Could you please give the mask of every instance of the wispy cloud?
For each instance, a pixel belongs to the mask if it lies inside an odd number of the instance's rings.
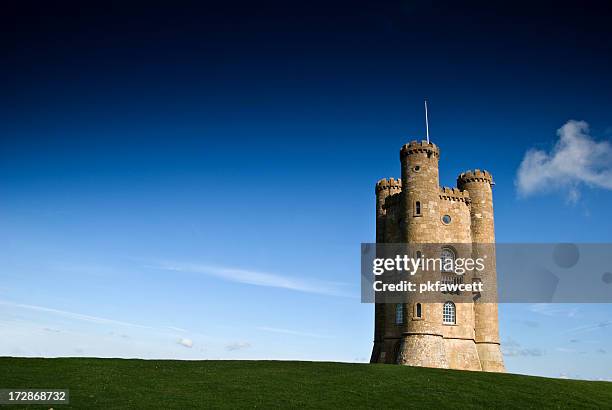
[[[584,325],[567,330],[565,333],[572,334],[580,334],[587,333],[603,329],[612,326],[612,320],[606,320],[608,321],[603,321],[591,324]]]
[[[578,317],[579,308],[575,307],[568,307],[561,305],[557,304],[545,303],[539,303],[530,305],[529,310],[534,313],[536,313],[547,316],[558,316],[562,317],[571,318]]]
[[[126,326],[147,329],[158,329],[154,327],[138,324],[112,319],[78,313],[57,309],[35,305],[23,304],[0,300],[0,305],[40,312],[49,313],[77,320],[100,324]]]
[[[321,338],[333,338],[332,336],[313,333],[298,331],[294,330],[271,327],[260,326],[262,327],[257,327],[258,331],[259,330],[270,332],[298,336],[304,337]]]
[[[51,333],[61,333],[61,330],[47,327],[45,327],[44,326],[43,331]]]
[[[532,328],[536,328],[540,327],[540,324],[537,322],[529,320],[525,320],[521,321],[521,323],[526,326]]]
[[[509,357],[536,357],[541,356],[545,353],[543,350],[536,348],[526,348],[516,341],[512,339],[508,339],[508,340],[501,344],[502,355]]]
[[[565,192],[568,202],[576,202],[580,195],[580,187],[584,185],[612,190],[612,145],[607,141],[598,142],[590,135],[588,123],[582,121],[570,120],[557,131],[559,139],[550,152],[536,149],[531,149],[526,152],[517,172],[517,177],[515,182],[519,196],[526,196],[556,190]]]
[[[225,346],[226,350],[230,351],[234,351],[246,349],[251,347],[251,344],[247,342],[234,342],[236,343],[231,343]]]
[[[347,285],[335,282],[321,281],[310,279],[295,278],[272,273],[236,268],[184,263],[169,263],[167,262],[152,266],[153,268],[170,271],[179,272],[195,273],[207,275],[234,282],[258,286],[287,289],[295,291],[335,296],[350,297],[356,297],[344,289]]]
[[[171,326],[166,326],[166,330],[167,329],[178,332],[183,332],[181,333],[187,332],[187,330],[179,327]]]

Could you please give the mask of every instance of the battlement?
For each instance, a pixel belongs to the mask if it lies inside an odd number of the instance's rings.
[[[492,185],[494,185],[493,177],[489,172],[485,170],[476,169],[474,170],[470,170],[460,174],[457,179],[457,187],[462,188],[465,183],[474,182],[486,182]]]
[[[441,187],[440,190],[439,198],[445,200],[457,201],[464,202],[468,205],[470,202],[470,196],[468,191],[461,191],[459,188]]]
[[[401,191],[401,178],[396,179],[394,178],[383,178],[376,183],[375,190],[376,195],[381,191],[385,190],[389,190],[392,194]]]
[[[414,140],[406,144],[402,147],[400,151],[400,157],[403,157],[409,155],[421,153],[426,153],[434,156],[439,158],[439,149],[436,145],[425,140],[419,141]]]

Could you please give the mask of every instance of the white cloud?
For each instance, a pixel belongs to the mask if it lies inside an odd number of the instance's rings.
[[[294,278],[272,273],[228,267],[223,267],[184,263],[161,263],[153,268],[171,271],[203,274],[234,282],[258,286],[280,288],[303,292],[335,296],[353,297],[353,295],[340,288],[345,286],[340,283],[334,282],[300,279],[302,278]]]
[[[181,338],[176,342],[179,344],[183,346],[188,348],[192,348],[193,346],[193,342],[191,339],[185,338]]]
[[[559,139],[550,152],[535,149],[531,149],[526,152],[517,172],[516,185],[519,195],[523,197],[543,192],[558,191],[564,192],[568,201],[574,203],[580,198],[580,189],[582,185],[612,190],[612,145],[607,141],[598,142],[590,135],[588,123],[581,121],[570,120],[557,131]]]
[[[226,346],[226,350],[231,351],[241,350],[246,349],[251,347],[251,344],[247,342],[237,342],[235,343],[231,343],[227,345]]]

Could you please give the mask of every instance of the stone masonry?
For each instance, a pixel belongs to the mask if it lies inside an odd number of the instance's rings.
[[[440,150],[435,144],[424,141],[412,141],[400,149],[401,179],[381,179],[376,185],[376,243],[438,244],[491,244],[495,243],[492,191],[493,181],[491,174],[477,169],[459,174],[456,188],[440,188],[439,183],[438,165]],[[455,321],[451,324],[443,324],[443,303],[418,303],[418,316],[416,302],[400,305],[379,303],[375,305],[375,321],[374,342],[371,363],[388,363],[430,367],[499,372],[505,372],[499,339],[498,318],[498,308],[496,303],[475,303],[456,303],[455,308]],[[488,283],[496,283],[495,258],[489,258],[486,273]],[[397,309],[403,309],[402,320],[399,324],[396,317]],[[450,216],[450,224],[442,220],[445,215]]]

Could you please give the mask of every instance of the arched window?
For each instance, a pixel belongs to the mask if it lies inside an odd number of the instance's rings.
[[[455,304],[449,301],[444,303],[443,308],[443,324],[456,324],[456,311]]]
[[[404,323],[404,319],[403,304],[396,304],[396,313],[395,320],[397,325],[402,324]]]
[[[415,307],[415,317],[418,318],[422,318],[422,307],[421,303],[417,303]]]
[[[441,272],[453,272],[454,270],[455,253],[451,248],[443,247],[440,255],[441,261]]]
[[[421,214],[421,205],[420,201],[416,201],[415,204],[415,216],[420,216]]]

